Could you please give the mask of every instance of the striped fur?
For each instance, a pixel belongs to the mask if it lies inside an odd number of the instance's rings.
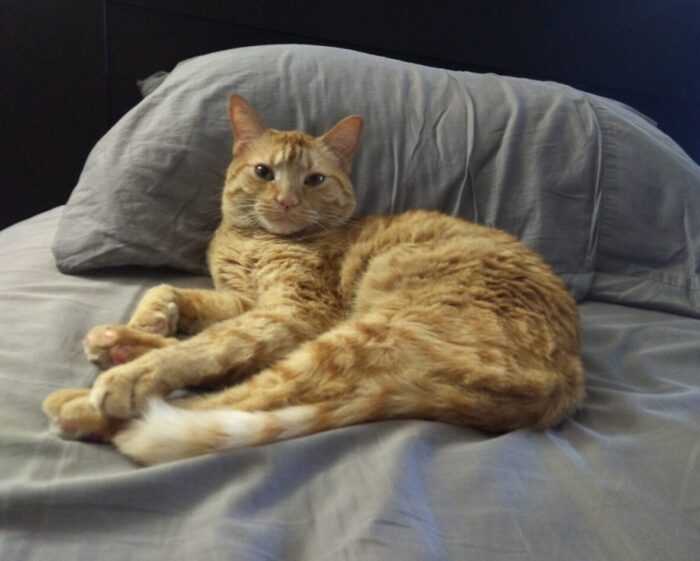
[[[354,219],[355,201],[348,172],[363,126],[359,117],[346,118],[321,137],[264,128],[244,99],[231,97],[231,116],[236,142],[222,197],[222,221],[209,248],[208,259],[216,290],[189,290],[163,285],[149,290],[126,326],[99,326],[87,335],[86,354],[107,369],[89,390],[64,390],[48,397],[43,408],[62,437],[112,440],[121,451],[141,463],[154,463],[244,446],[258,445],[357,423],[392,418],[428,419],[497,432],[527,427],[544,428],[556,424],[578,408],[585,396],[576,305],[561,283],[540,258],[508,234],[434,212],[419,211]],[[194,386],[217,388],[214,392],[166,403],[162,400],[176,389]],[[184,342],[172,337],[178,330],[193,335]]]

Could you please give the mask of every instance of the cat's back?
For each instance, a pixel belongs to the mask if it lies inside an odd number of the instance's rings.
[[[485,248],[490,245],[518,244],[518,239],[501,230],[484,226],[436,211],[422,210],[410,210],[399,214],[366,216],[362,221],[361,230],[354,245],[357,249],[365,246],[379,250],[400,244],[429,245],[444,243],[451,240],[458,240],[464,244],[472,245],[476,243]]]
[[[349,245],[343,265],[342,277],[346,283],[356,282],[358,278],[364,274],[370,262],[382,256],[393,254],[398,259],[399,255],[411,255],[414,260],[429,261],[432,270],[442,262],[453,262],[457,261],[474,265],[486,255],[495,253],[518,254],[524,250],[516,238],[500,230],[483,226],[435,211],[413,210],[399,214],[391,215],[371,215],[360,220],[355,227],[357,231]],[[392,264],[389,258],[387,265]]]
[[[555,275],[542,258],[513,236],[501,230],[484,226],[433,211],[415,210],[396,215],[372,216],[363,219],[360,232],[346,254],[341,275],[343,291],[354,293],[348,300],[371,308],[375,297],[383,298],[385,294],[403,295],[402,307],[418,302],[447,303],[464,310],[478,306],[504,316],[520,315],[524,311],[534,311],[544,317],[555,318],[571,325],[576,323],[577,314],[575,302],[568,293],[562,281]]]

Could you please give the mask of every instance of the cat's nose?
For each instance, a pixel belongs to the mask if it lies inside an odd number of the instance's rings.
[[[299,205],[299,199],[294,195],[290,193],[285,193],[277,195],[276,199],[281,206],[287,211],[293,207]]]

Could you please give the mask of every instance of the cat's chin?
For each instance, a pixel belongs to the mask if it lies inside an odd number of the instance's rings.
[[[278,219],[273,219],[265,217],[261,217],[261,222],[264,228],[270,233],[278,235],[291,235],[300,232],[306,228],[306,225],[291,220],[285,217]]]

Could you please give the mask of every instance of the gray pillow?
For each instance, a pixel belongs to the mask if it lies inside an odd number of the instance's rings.
[[[593,100],[601,134],[602,160],[599,172],[601,186],[597,214],[596,273],[589,295],[600,300],[652,308],[700,317],[700,167],[689,158],[678,145],[648,122],[637,118],[611,100],[597,98]]]
[[[353,171],[360,214],[398,212],[411,208],[432,208],[505,229],[542,254],[578,300],[589,294],[623,302],[610,278],[618,273],[632,276],[634,286],[645,285],[635,302],[649,297],[661,307],[670,299],[678,309],[700,310],[689,289],[697,286],[698,242],[698,228],[694,218],[685,216],[688,230],[676,228],[679,212],[675,196],[698,201],[698,169],[686,155],[647,121],[620,104],[557,84],[431,68],[341,49],[288,45],[242,48],[183,61],[144,100],[120,120],[94,148],[65,210],[53,245],[59,269],[73,273],[95,268],[125,265],[166,266],[193,272],[203,271],[205,248],[218,219],[219,196],[232,145],[227,109],[227,97],[235,91],[248,99],[268,126],[320,134],[342,117],[356,112],[365,118],[366,128]],[[653,249],[653,263],[647,260],[649,230],[674,238],[667,241],[676,251],[671,255]],[[648,201],[653,216],[626,209],[627,198]],[[623,228],[616,230],[614,222],[623,220],[616,212],[624,214]],[[655,180],[673,180],[662,189]],[[637,172],[647,168],[656,171],[651,175]],[[597,283],[597,270],[607,275]]]

